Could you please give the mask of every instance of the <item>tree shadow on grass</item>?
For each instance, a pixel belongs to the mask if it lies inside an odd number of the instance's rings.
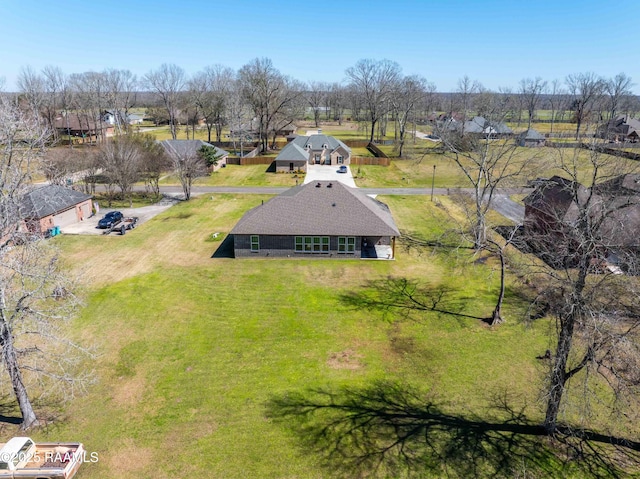
[[[561,429],[553,438],[547,437],[542,427],[528,420],[522,412],[511,409],[506,401],[496,401],[495,417],[480,418],[468,413],[464,415],[446,413],[433,399],[408,386],[390,382],[377,382],[366,388],[346,387],[336,391],[317,389],[303,393],[292,393],[272,398],[267,405],[268,416],[294,433],[304,451],[313,453],[332,476],[341,477],[562,477],[569,474],[578,477],[625,477],[640,461],[640,444],[584,430],[578,435],[568,428]]]
[[[361,288],[340,295],[341,302],[354,309],[376,310],[384,314],[399,314],[408,319],[417,319],[416,314],[423,314],[429,312],[451,317],[475,319],[490,324],[493,318],[473,315],[465,313],[465,308],[471,298],[464,297],[460,292],[442,286],[434,287],[420,285],[415,281],[404,278],[389,277],[381,280],[371,280]]]

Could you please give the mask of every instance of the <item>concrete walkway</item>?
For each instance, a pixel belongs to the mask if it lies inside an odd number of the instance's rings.
[[[350,187],[357,188],[349,166],[347,166],[347,173],[337,173],[338,166],[332,165],[326,165],[308,164],[304,184],[305,184],[315,181],[336,181]]]

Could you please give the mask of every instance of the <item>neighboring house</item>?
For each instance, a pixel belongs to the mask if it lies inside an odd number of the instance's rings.
[[[113,110],[105,110],[101,116],[102,121],[110,125],[116,125],[118,115],[120,118],[120,124],[136,125],[141,124],[143,120],[142,116],[134,114],[127,114],[125,120],[123,111],[121,111],[118,113]]]
[[[462,130],[463,134],[472,134],[488,138],[492,138],[508,136],[513,133],[511,129],[502,122],[492,122],[480,116],[477,116],[472,119],[465,121],[462,126]]]
[[[101,135],[103,133],[107,136],[112,136],[114,132],[113,126],[101,120],[95,120],[86,114],[63,114],[55,118],[54,123],[54,127],[60,134],[84,138]]]
[[[233,237],[235,257],[282,257],[369,258],[394,259],[395,240],[400,234],[389,209],[386,205],[364,194],[357,189],[346,186],[338,182],[318,181],[292,188],[247,212],[230,232]]]
[[[542,134],[537,131],[533,129],[529,129],[524,132],[520,133],[517,137],[517,142],[518,146],[525,147],[540,147],[545,146],[546,139]]]
[[[297,129],[296,125],[291,124],[286,126],[280,127],[278,129],[274,130],[270,130],[269,134],[272,138],[275,134],[275,136],[279,136],[286,137],[295,133]]]
[[[177,159],[191,157],[195,157],[203,146],[208,146],[216,149],[216,153],[219,157],[217,164],[210,168],[211,171],[215,171],[226,165],[229,154],[230,153],[202,140],[165,140],[160,142],[168,155],[172,158]]]
[[[331,136],[317,134],[309,136],[299,136],[292,139],[281,151],[275,159],[276,172],[291,172],[306,171],[307,164],[338,165],[346,165],[350,164],[351,154],[351,149],[341,141]]]
[[[575,251],[580,247],[581,240],[575,232],[574,226],[578,219],[579,205],[589,205],[590,221],[595,225],[594,238],[599,246],[593,250],[593,260],[606,260],[625,268],[636,261],[640,251],[640,174],[626,174],[596,185],[592,190],[564,178],[555,176],[539,185],[533,192],[524,199],[525,207],[524,235],[527,240],[546,255],[545,260],[550,264],[570,265]]]
[[[601,138],[607,139],[614,142],[638,142],[640,135],[640,120],[636,119],[630,119],[625,116],[619,116],[598,128],[598,136]]]
[[[92,215],[92,203],[91,196],[58,185],[49,185],[34,189],[24,196],[20,204],[21,217],[28,231],[35,233],[43,234],[55,226],[62,228],[79,222]]]

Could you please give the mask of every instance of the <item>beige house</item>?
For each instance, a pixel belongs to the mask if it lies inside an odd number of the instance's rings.
[[[351,154],[351,149],[342,142],[334,137],[320,134],[308,136],[298,136],[288,143],[282,150],[275,160],[276,172],[305,172],[308,164],[330,165],[337,166],[350,164]]]

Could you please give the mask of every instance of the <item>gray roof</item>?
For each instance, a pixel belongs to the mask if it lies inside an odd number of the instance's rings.
[[[400,236],[388,206],[355,189],[338,182],[317,181],[292,188],[247,212],[232,230],[230,234],[289,235],[367,236]]]
[[[351,149],[338,139],[332,136],[317,134],[308,136],[297,136],[284,147],[276,158],[276,161],[292,161],[309,160],[309,150],[324,150],[325,145],[329,151],[334,151],[339,148],[343,148],[347,154],[351,154]]]
[[[474,133],[479,134],[483,133],[488,134],[511,134],[512,130],[502,122],[497,122],[489,121],[483,117],[477,116],[472,119],[465,122],[463,128],[464,133]]]
[[[91,196],[83,193],[60,186],[54,185],[47,185],[33,190],[26,194],[21,201],[20,210],[22,218],[39,219],[64,211],[91,198]]]
[[[165,140],[160,142],[165,149],[166,152],[171,156],[183,157],[197,154],[198,150],[203,146],[208,146],[216,149],[216,154],[224,157],[230,154],[226,151],[221,149],[209,143],[202,140]]]
[[[309,152],[300,146],[296,143],[292,141],[286,145],[276,157],[276,161],[307,161],[309,157]]]
[[[545,137],[535,129],[529,129],[524,132],[520,133],[518,136],[519,139],[530,140],[538,141],[546,139],[545,138]]]

